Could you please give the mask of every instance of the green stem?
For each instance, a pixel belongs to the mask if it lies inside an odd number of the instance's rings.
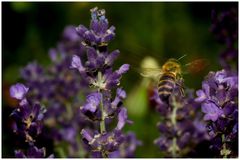
[[[177,143],[177,139],[175,136],[173,139],[172,149],[173,147],[172,152],[172,157],[175,158],[177,157],[177,150],[178,148]]]
[[[100,106],[101,114],[100,129],[100,133],[102,134],[106,132],[105,119],[105,113],[103,103],[103,96],[101,97]],[[103,150],[101,151],[102,153],[103,158],[108,158],[108,157],[107,153]],[[100,93],[100,90],[99,91]]]
[[[173,125],[175,129],[176,126],[176,120],[177,108],[178,108],[176,103],[174,101],[173,106],[173,110],[171,116],[171,122]],[[174,98],[174,100],[175,100],[175,99]]]
[[[100,107],[101,114],[100,127],[100,133],[102,134],[106,132],[105,119],[105,112],[103,102],[103,95],[101,93],[102,76],[101,72],[98,72],[98,85],[96,85],[100,88],[98,88],[98,92],[101,94]],[[108,157],[107,153],[103,150],[101,150],[102,156],[104,158],[108,158]]]
[[[171,122],[172,124],[174,129],[176,128],[176,124],[177,110],[179,107],[177,103],[176,102],[175,97],[173,97],[173,105],[172,103],[173,108],[172,112],[171,117],[170,116]],[[174,137],[172,141],[172,145],[170,149],[172,156],[172,157],[176,158],[174,157],[177,157],[177,150],[179,149],[177,143],[177,137]]]
[[[103,97],[101,97],[100,105],[101,115],[100,128],[100,132],[101,134],[105,132],[106,132],[105,121],[105,117],[104,112],[105,114],[103,103],[103,99],[102,101]]]
[[[227,149],[225,141],[225,136],[223,133],[222,138],[223,146],[220,152],[220,154],[224,157],[222,158],[227,158],[228,156],[229,154],[230,156],[231,152],[229,149]]]

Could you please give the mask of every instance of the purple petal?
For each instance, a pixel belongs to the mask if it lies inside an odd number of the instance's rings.
[[[95,35],[92,31],[87,31],[84,33],[84,37],[83,38],[87,41],[91,42],[95,42],[96,44],[97,40],[97,36],[96,38]]]
[[[89,133],[84,129],[82,129],[81,133],[84,139],[85,139],[89,142],[94,138],[89,134],[91,133]]]
[[[47,158],[49,158],[53,159],[54,158],[54,154],[49,155]]]
[[[114,38],[115,34],[114,32],[115,28],[113,25],[111,28],[106,31],[106,33],[102,39],[103,42],[108,42],[112,40]]]
[[[10,88],[10,96],[19,100],[22,100],[27,92],[28,92],[29,88],[25,87],[23,84],[17,83],[16,85],[12,85]]]
[[[67,141],[68,142],[72,143],[73,142],[76,140],[76,135],[77,131],[72,127],[68,127],[66,128],[62,128],[64,129],[60,130],[60,134],[62,135],[63,139]]]
[[[202,112],[205,113],[204,120],[209,120],[216,121],[220,115],[221,116],[223,113],[223,111],[217,107],[214,103],[208,102],[207,103],[203,103],[202,106]]]
[[[57,53],[56,49],[52,48],[49,50],[49,56],[52,61],[52,62],[56,62],[57,60]]]
[[[184,132],[182,136],[181,136],[177,142],[178,142],[178,145],[180,148],[184,148],[187,143],[188,143],[190,138],[191,138],[191,134],[189,132],[185,132],[185,134]]]
[[[84,33],[89,30],[85,27],[86,26],[80,25],[76,28],[76,32],[82,37],[83,37]]]
[[[87,49],[87,53],[88,61],[91,63],[95,63],[96,60],[98,56],[95,49],[91,47]]]
[[[209,96],[210,94],[210,88],[209,84],[203,83],[202,86],[203,90],[205,94],[205,96]]]
[[[236,76],[232,76],[234,77],[229,77],[225,78],[223,82],[226,82],[228,85],[229,86],[232,88],[238,88],[238,77]]]
[[[116,97],[112,103],[111,104],[113,108],[115,108],[119,105],[121,101],[119,97],[117,95]]]
[[[110,66],[112,65],[115,59],[119,56],[120,52],[119,50],[114,50],[116,51],[111,52],[107,57],[105,61],[106,64]]]
[[[108,25],[108,20],[104,17],[106,16],[102,16],[99,22],[100,24],[100,33],[105,33],[107,31]]]
[[[46,151],[44,147],[40,149],[39,150],[36,146],[32,146],[29,150],[28,148],[27,155],[27,157],[32,158],[44,158],[46,154]]]
[[[118,71],[111,73],[113,72],[106,72],[104,76],[106,80],[106,88],[109,89],[113,87],[116,87],[119,83],[119,82],[121,75],[116,72]]]
[[[117,69],[117,73],[121,75],[125,73],[129,70],[130,66],[129,64],[126,64],[122,65],[119,69],[118,71]]]
[[[20,150],[16,150],[14,151],[15,153],[15,157],[18,158],[27,158],[24,153]]]
[[[92,93],[87,96],[87,102],[90,103],[98,105],[100,102],[101,98],[101,94],[97,92],[93,93]]]
[[[83,107],[84,110],[88,110],[92,112],[95,112],[97,108],[97,107],[100,103],[101,99],[101,94],[96,92],[97,93],[93,93],[87,96],[87,102]]]
[[[94,31],[95,33],[99,33],[100,31],[100,25],[97,19],[93,19],[95,20],[91,20],[90,27],[90,29]]]
[[[122,99],[126,98],[126,93],[123,89],[119,88],[117,90],[117,96],[121,98]]]
[[[87,110],[94,113],[96,111],[97,107],[97,106],[91,103],[88,103],[84,105],[83,108],[83,109],[87,111]]]
[[[205,121],[210,120],[212,120],[214,122],[218,119],[218,115],[216,114],[206,114],[205,116],[204,114],[204,119]]]
[[[118,115],[118,123],[116,128],[119,130],[121,130],[124,126],[127,120],[127,109],[125,108],[121,108],[121,110]]]
[[[204,92],[202,91],[204,90],[198,90],[196,93],[198,97],[194,100],[197,102],[204,102],[202,101],[206,100],[206,96]]]
[[[237,107],[238,106],[234,103],[228,102],[230,103],[225,104],[224,108],[223,109],[224,115],[231,115]]]
[[[27,99],[25,98],[22,100],[21,101],[19,104],[21,106],[27,105],[28,103]]]
[[[66,27],[65,28],[63,34],[63,38],[70,41],[75,41],[79,40],[79,37],[76,30],[76,27],[72,26],[68,26]]]
[[[78,55],[73,55],[71,64],[70,68],[75,68],[79,70],[79,72],[83,72],[85,69],[82,64],[81,61],[80,57],[76,56]]]
[[[97,59],[97,63],[96,61],[98,67],[104,65],[105,61],[105,57],[103,55],[99,55]]]
[[[225,70],[220,71],[216,72],[215,77],[216,81],[219,83],[223,83],[226,76],[227,76]]]

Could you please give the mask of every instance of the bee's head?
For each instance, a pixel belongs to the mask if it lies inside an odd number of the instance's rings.
[[[181,73],[181,67],[179,63],[176,59],[169,59],[162,67],[163,71],[168,72],[172,72],[176,74],[176,75]]]

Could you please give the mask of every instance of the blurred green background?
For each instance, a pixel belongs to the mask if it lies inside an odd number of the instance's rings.
[[[167,2],[163,3],[143,3],[127,3],[123,2],[107,3],[90,3],[86,2],[76,3],[31,2],[2,2],[2,34],[3,78],[3,124],[11,110],[5,109],[10,105],[8,93],[9,85],[21,81],[19,73],[19,69],[24,66],[29,62],[35,60],[41,64],[46,65],[50,63],[48,56],[48,48],[56,46],[59,39],[65,26],[82,24],[88,27],[90,20],[90,9],[96,6],[99,8],[104,8],[110,24],[116,26],[116,37],[110,44],[110,50],[119,49],[121,54],[115,65],[117,67],[124,63],[130,63],[132,68],[122,79],[122,85],[129,95],[125,106],[129,109],[129,118],[134,121],[134,124],[126,127],[126,130],[131,130],[136,132],[137,136],[144,144],[136,150],[136,157],[160,157],[161,153],[159,149],[153,145],[153,141],[159,136],[159,132],[155,126],[161,117],[156,112],[153,107],[149,107],[148,102],[146,88],[140,86],[143,80],[134,69],[139,67],[142,59],[147,56],[152,56],[159,64],[163,64],[168,58],[178,58],[185,54],[188,56],[183,59],[183,63],[187,63],[198,58],[205,58],[210,62],[208,68],[199,74],[185,76],[185,83],[187,87],[197,89],[201,88],[201,82],[206,74],[211,70],[217,70],[221,68],[218,61],[219,52],[224,48],[216,42],[209,30],[211,23],[211,13],[212,9],[220,10],[238,4],[236,3],[208,3],[202,2],[192,3],[188,2],[182,3],[171,3]],[[3,157],[8,157],[13,155],[13,147],[8,145],[9,139],[6,138],[7,131],[3,129]]]

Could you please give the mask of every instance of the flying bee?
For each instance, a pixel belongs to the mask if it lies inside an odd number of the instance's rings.
[[[204,68],[206,65],[206,60],[204,59],[198,59],[187,64],[183,67],[180,63],[179,60],[186,56],[186,54],[178,59],[171,58],[164,63],[161,68],[142,68],[142,73],[140,74],[144,77],[151,77],[155,79],[157,78],[158,80],[158,86],[157,84],[158,90],[158,94],[161,100],[168,103],[168,99],[176,88],[179,92],[181,96],[184,96],[184,91],[183,80],[182,76],[183,74],[191,72],[191,73],[196,71],[197,72]],[[187,66],[187,72],[183,71],[185,66],[186,68]]]

